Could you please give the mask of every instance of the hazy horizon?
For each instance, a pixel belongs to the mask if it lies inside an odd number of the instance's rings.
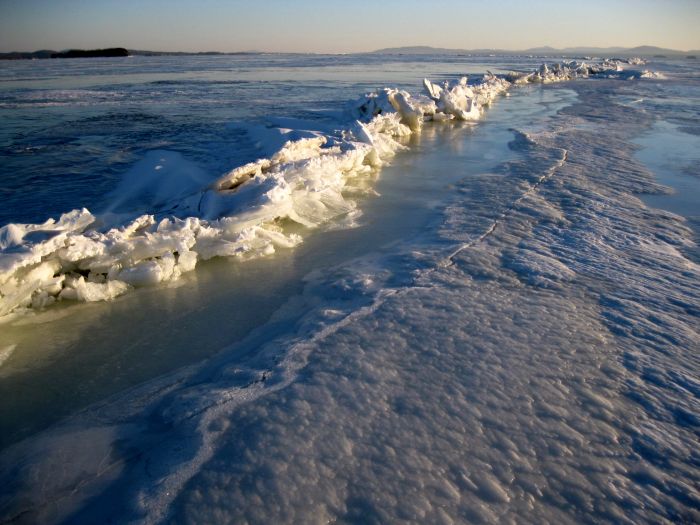
[[[34,53],[42,51],[49,51],[66,52],[72,50],[93,50],[122,48],[132,52],[167,53],[201,54],[214,53],[229,54],[252,53],[273,54],[344,55],[371,53],[384,50],[417,49],[421,48],[452,51],[470,51],[475,50],[502,51],[508,53],[524,52],[548,48],[557,51],[593,50],[597,49],[604,50],[624,50],[648,47],[674,51],[679,53],[700,51],[697,49],[680,49],[644,44],[629,46],[618,46],[614,45],[608,46],[574,46],[556,47],[545,44],[533,46],[527,48],[509,49],[492,47],[472,48],[451,48],[421,44],[412,45],[407,44],[399,46],[391,46],[352,52],[292,51],[251,49],[229,50],[212,49],[200,50],[166,49],[151,49],[120,45],[99,45],[92,47],[83,47],[73,46],[58,48],[47,47],[32,49],[13,49],[9,51],[0,51],[0,53]]]
[[[471,1],[438,0],[428,4],[414,0],[388,1],[380,5],[361,0],[349,5],[338,2],[303,0],[294,3],[272,0],[265,2],[206,0],[145,1],[71,0],[59,3],[42,0],[0,0],[0,52],[52,49],[121,47],[162,51],[202,52],[207,51],[236,52],[242,51],[340,53],[367,52],[388,47],[421,46],[461,49],[485,48],[511,50],[550,46],[557,49],[571,47],[633,47],[648,45],[684,51],[700,49],[700,38],[696,29],[700,23],[700,9],[694,0],[675,0],[661,4],[650,0],[592,0],[585,5],[544,0],[533,0],[525,5],[514,0],[507,0],[493,6]]]

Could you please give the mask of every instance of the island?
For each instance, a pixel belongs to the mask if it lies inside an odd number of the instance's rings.
[[[125,57],[130,56],[129,50],[119,47],[117,48],[111,48],[91,50],[85,50],[73,49],[63,52],[57,52],[50,55],[51,58],[83,58],[106,57]]]

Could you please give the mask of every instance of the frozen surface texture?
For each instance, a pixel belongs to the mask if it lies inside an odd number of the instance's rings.
[[[315,228],[341,216],[351,225],[358,212],[353,194],[371,191],[371,182],[378,169],[404,147],[400,142],[420,130],[425,120],[479,120],[485,107],[514,84],[549,83],[593,76],[635,77],[635,72],[625,72],[618,61],[592,65],[573,62],[541,67],[530,74],[511,73],[504,79],[489,73],[470,86],[466,78],[439,86],[425,79],[424,84],[429,97],[414,97],[402,90],[387,88],[367,95],[352,108],[336,132],[279,128],[267,132],[261,140],[275,146],[273,155],[236,168],[209,185],[203,184],[207,177],[195,167],[187,166],[173,152],[151,152],[123,179],[108,210],[97,218],[86,209],[73,211],[43,224],[9,224],[0,228],[0,317],[26,308],[43,308],[59,300],[96,301],[112,299],[131,288],[175,280],[195,267],[198,261],[219,257],[252,258],[273,254],[277,248],[290,248],[303,241],[297,226]]]
[[[616,103],[619,79],[572,84],[579,101],[559,112],[544,130],[513,130],[513,158],[489,173],[463,180],[444,209],[441,227],[406,240],[389,255],[368,255],[325,275],[309,274],[304,291],[244,342],[197,367],[184,370],[92,408],[44,434],[11,447],[0,458],[0,481],[9,488],[0,498],[0,514],[18,522],[66,522],[275,523],[600,523],[700,522],[698,435],[698,374],[700,267],[685,256],[692,234],[679,216],[645,207],[634,193],[660,191],[651,174],[634,157],[631,139],[650,126],[652,117],[640,107]],[[401,92],[388,90],[370,97],[361,110],[376,115],[369,124],[395,130],[415,128],[414,111],[386,112],[411,100]],[[459,102],[467,83],[442,87],[425,82],[433,102],[421,101],[423,108],[449,108],[453,117],[470,110]],[[274,158],[231,175],[221,184],[234,184],[252,172],[252,182],[276,167]],[[321,139],[287,147],[288,158],[300,159],[327,146]],[[544,82],[555,72],[542,69],[533,77]],[[347,160],[341,147],[332,162]],[[153,266],[132,278],[158,271]]]

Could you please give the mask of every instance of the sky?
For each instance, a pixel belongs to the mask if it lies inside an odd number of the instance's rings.
[[[418,45],[463,49],[490,48],[518,50],[547,45],[554,47],[593,46],[597,47],[650,45],[683,50],[700,49],[700,0],[501,0],[353,0],[0,0],[0,52],[51,49],[121,47],[132,49],[171,51],[253,51],[340,53],[371,51],[379,48]]]

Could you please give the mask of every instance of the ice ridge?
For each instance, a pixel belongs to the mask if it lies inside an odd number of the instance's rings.
[[[544,65],[530,73],[511,73],[502,78],[487,72],[479,82],[469,84],[467,77],[440,85],[424,79],[425,95],[414,96],[403,90],[384,88],[363,97],[349,109],[349,126],[333,133],[312,132],[309,137],[287,141],[274,155],[236,168],[201,190],[181,198],[164,208],[178,211],[157,219],[155,212],[141,215],[110,229],[102,218],[85,209],[75,210],[41,224],[8,224],[0,229],[0,317],[29,309],[40,309],[62,300],[89,302],[113,299],[132,288],[176,280],[201,262],[218,256],[245,259],[269,255],[279,248],[292,248],[303,241],[298,228],[289,228],[290,222],[311,229],[338,217],[359,214],[353,195],[371,192],[371,183],[380,168],[405,146],[405,138],[420,131],[425,122],[453,120],[476,121],[482,117],[484,109],[498,96],[521,84],[558,82],[591,77],[641,78],[652,74],[626,71],[621,60],[591,64],[572,62]]]

